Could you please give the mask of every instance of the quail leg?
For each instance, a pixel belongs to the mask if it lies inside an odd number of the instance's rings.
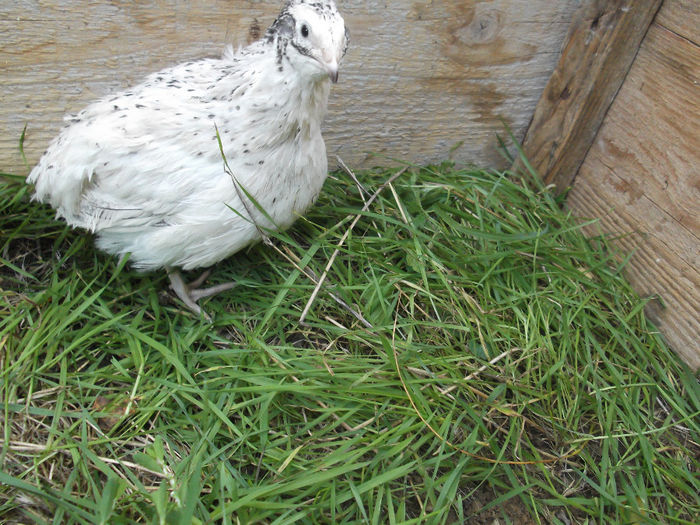
[[[199,278],[189,284],[185,283],[179,271],[168,267],[167,272],[171,284],[171,288],[190,310],[199,315],[203,315],[209,322],[211,319],[201,308],[197,303],[199,299],[212,296],[235,287],[237,283],[233,282],[224,283],[206,288],[198,288],[207,279],[210,274],[210,270],[205,271]]]

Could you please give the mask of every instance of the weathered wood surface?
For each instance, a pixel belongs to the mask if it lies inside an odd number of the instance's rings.
[[[700,27],[700,2],[697,0],[673,0],[665,3],[663,8],[659,13],[655,22],[681,37],[689,40],[695,44],[700,46],[700,32],[697,27]]]
[[[337,85],[333,89],[329,117],[325,127],[330,159],[336,153],[353,166],[387,164],[391,158],[423,163],[448,158],[483,165],[503,165],[494,135],[503,132],[502,117],[521,138],[535,105],[559,57],[560,47],[579,0],[494,0],[486,2],[473,0],[408,0],[380,1],[338,0],[351,32],[351,45]],[[25,0],[0,4],[0,171],[27,173],[17,149],[22,129],[27,124],[25,147],[29,164],[33,164],[60,127],[64,113],[80,111],[90,101],[140,81],[147,74],[187,59],[218,54],[226,42],[244,43],[264,31],[280,8],[281,0],[215,1],[155,0],[134,2]]]
[[[676,351],[695,369],[700,368],[700,47],[700,10],[696,1],[666,0],[646,37],[634,63],[599,132],[580,170],[568,199],[569,206],[579,215],[602,218],[599,225],[603,231],[624,234],[617,242],[626,252],[635,251],[626,273],[641,295],[657,294],[660,300],[651,301],[647,312]]]
[[[663,0],[593,0],[584,4],[576,13],[567,37],[560,60],[539,101],[523,143],[524,150],[531,164],[541,175],[547,184],[554,184],[558,192],[564,191],[572,182],[594,139],[603,119],[625,78],[647,30]]]

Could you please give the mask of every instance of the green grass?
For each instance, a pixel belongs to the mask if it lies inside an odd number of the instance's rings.
[[[275,236],[274,247],[259,245],[216,266],[211,281],[238,280],[238,288],[202,302],[213,324],[185,312],[169,292],[165,273],[139,274],[94,249],[90,234],[68,230],[47,208],[30,202],[28,189],[15,181],[0,184],[0,403],[0,522],[75,523],[474,523],[487,513],[513,523],[506,510],[516,504],[536,523],[692,523],[700,513],[699,448],[700,395],[697,379],[669,349],[643,314],[644,303],[623,279],[620,255],[606,237],[584,238],[579,226],[548,194],[505,173],[457,169],[447,165],[406,171],[384,187],[345,239],[302,324],[299,320],[318,280],[363,204],[357,185],[341,172],[330,178],[315,208],[288,233]],[[357,174],[371,195],[397,171],[377,169]],[[473,499],[491,500],[475,517]]]

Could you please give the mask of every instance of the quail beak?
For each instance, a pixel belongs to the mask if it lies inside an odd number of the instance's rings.
[[[337,83],[339,75],[338,66],[337,62],[334,61],[333,63],[329,64],[326,65],[327,71],[328,71],[328,75],[330,79],[333,83]]]
[[[329,50],[324,50],[321,56],[317,59],[327,72],[328,76],[333,83],[337,83],[339,74],[339,57],[333,52]]]

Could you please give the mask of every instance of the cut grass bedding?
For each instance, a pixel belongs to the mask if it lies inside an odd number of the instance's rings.
[[[202,303],[215,320],[210,324],[188,312],[168,292],[165,273],[139,274],[93,248],[92,237],[53,220],[50,209],[30,202],[28,188],[12,182],[0,185],[1,279],[0,361],[1,371],[0,522],[75,523],[475,523],[488,512],[507,522],[525,523],[504,511],[516,502],[535,523],[692,523],[700,514],[698,470],[700,400],[697,379],[668,348],[643,313],[644,303],[623,279],[621,258],[605,237],[584,238],[577,223],[537,184],[503,173],[443,166],[408,169],[386,185],[395,170],[372,170],[357,174],[366,194],[345,173],[336,173],[327,183],[318,204],[289,233],[274,235],[273,246],[258,245],[216,266],[211,281],[238,280],[238,288]],[[316,296],[313,291],[337,248],[338,252]],[[380,188],[377,198],[363,211],[364,202]]]

